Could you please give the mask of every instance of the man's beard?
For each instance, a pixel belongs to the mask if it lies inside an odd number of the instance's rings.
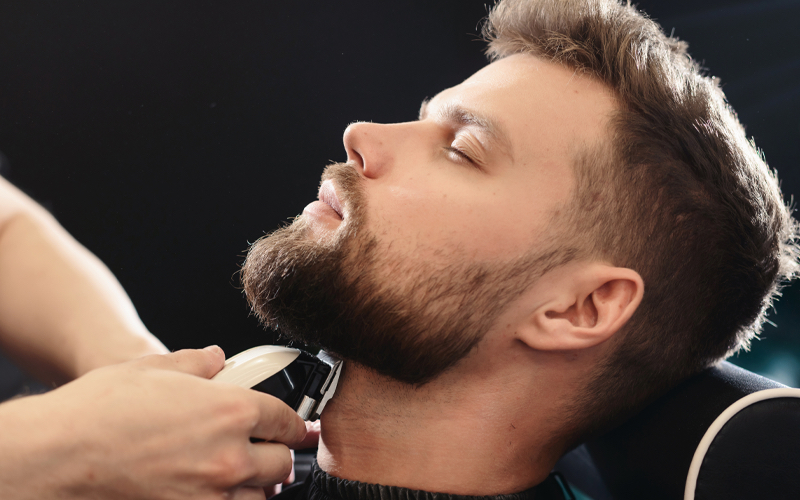
[[[451,262],[437,264],[415,260],[415,256],[394,254],[366,229],[366,206],[359,173],[350,164],[333,164],[326,168],[322,180],[332,179],[348,214],[332,237],[313,237],[304,215],[290,225],[260,239],[251,246],[242,270],[243,288],[253,310],[265,326],[275,329],[290,339],[318,346],[345,359],[356,362],[397,380],[411,384],[423,384],[435,378],[467,355],[482,339],[505,307],[545,271],[558,264],[558,252],[528,255],[510,262],[490,262],[470,263],[454,254]]]

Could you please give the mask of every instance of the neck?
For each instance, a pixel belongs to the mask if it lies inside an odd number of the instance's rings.
[[[544,416],[540,403],[543,395],[522,387],[518,377],[497,377],[497,366],[461,373],[452,371],[423,386],[412,386],[395,381],[350,362],[345,367],[336,396],[329,404],[322,417],[322,432],[318,455],[319,466],[331,475],[344,479],[435,492],[465,495],[493,495],[520,492],[544,480],[562,452],[551,437],[556,431],[546,424],[554,421]]]

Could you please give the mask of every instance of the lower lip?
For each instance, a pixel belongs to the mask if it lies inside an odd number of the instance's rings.
[[[303,213],[318,219],[330,219],[336,221],[337,223],[342,221],[342,219],[336,211],[329,205],[321,201],[316,201],[311,203],[304,208]]]

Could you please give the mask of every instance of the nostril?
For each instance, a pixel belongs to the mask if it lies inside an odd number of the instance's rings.
[[[351,162],[357,164],[358,168],[363,171],[364,169],[364,160],[360,153],[354,149],[348,152],[348,162]]]

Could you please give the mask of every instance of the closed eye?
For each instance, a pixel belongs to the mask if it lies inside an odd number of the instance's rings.
[[[464,151],[456,147],[452,146],[447,146],[443,149],[448,152],[451,157],[455,157],[456,161],[467,164],[476,168],[480,170],[481,168],[479,164],[471,157]]]

